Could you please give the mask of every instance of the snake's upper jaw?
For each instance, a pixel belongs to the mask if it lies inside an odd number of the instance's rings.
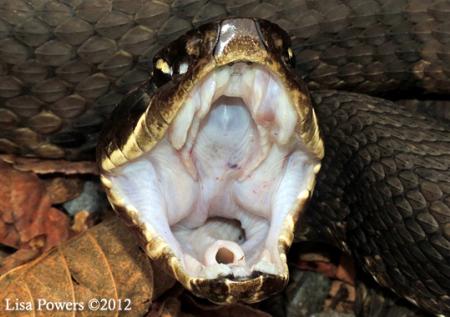
[[[295,224],[311,193],[319,167],[319,161],[303,142],[302,135],[296,132],[302,121],[292,103],[292,97],[276,75],[263,66],[255,64],[236,63],[215,69],[202,79],[189,94],[164,136],[152,150],[129,162],[113,169],[102,177],[115,206],[121,206],[134,221],[140,225],[148,243],[147,250],[152,259],[165,258],[175,277],[191,290],[216,302],[245,301],[254,302],[280,290],[288,278],[285,251],[291,244]],[[221,292],[212,293],[207,289],[212,285],[225,287]]]

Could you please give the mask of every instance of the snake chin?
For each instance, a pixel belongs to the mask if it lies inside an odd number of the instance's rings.
[[[107,176],[112,188],[122,200],[127,209],[132,211],[151,240],[157,238],[165,248],[151,251],[156,259],[166,253],[174,255],[177,270],[191,279],[210,279],[226,278],[236,281],[248,280],[257,274],[280,276],[286,281],[288,274],[285,252],[293,237],[294,226],[312,191],[319,164],[313,154],[309,152],[295,130],[299,119],[286,90],[276,76],[262,66],[255,64],[236,63],[218,68],[205,77],[190,93],[164,137],[152,150],[138,158],[112,170]]]

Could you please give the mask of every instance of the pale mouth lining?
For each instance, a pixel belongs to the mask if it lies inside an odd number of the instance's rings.
[[[294,132],[299,119],[287,92],[276,76],[261,65],[237,63],[216,69],[204,78],[190,94],[165,136],[151,151],[132,161],[111,171],[107,176],[111,182],[111,189],[133,213],[132,217],[142,224],[146,231],[161,238],[178,259],[182,269],[189,277],[210,279],[227,276],[240,279],[250,277],[256,272],[280,275],[288,275],[283,251],[279,246],[280,237],[284,234],[286,222],[292,221],[299,208],[309,195],[314,183],[314,167],[318,162]]]

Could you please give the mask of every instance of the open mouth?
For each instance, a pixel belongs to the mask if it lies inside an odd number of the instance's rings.
[[[303,143],[301,137],[295,132],[300,120],[287,92],[275,74],[259,64],[236,63],[217,68],[200,81],[190,93],[165,135],[151,151],[110,171],[107,176],[113,189],[146,230],[157,235],[177,258],[182,270],[191,278],[214,279],[220,277],[230,277],[237,280],[249,277],[255,272],[287,276],[287,269],[285,255],[280,240],[292,240],[292,228],[314,186],[315,174],[318,170],[318,161]]]

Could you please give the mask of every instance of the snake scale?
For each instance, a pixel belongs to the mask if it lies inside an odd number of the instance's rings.
[[[140,1],[110,0],[24,1],[2,0],[0,6],[0,152],[49,158],[84,159],[91,158],[103,122],[126,93],[149,78],[152,57],[157,50],[194,26],[228,15],[262,17],[277,23],[289,33],[297,60],[297,71],[309,85],[325,143],[326,153],[313,198],[305,218],[306,225],[299,229],[298,236],[313,236],[331,242],[352,253],[375,280],[428,311],[437,314],[450,314],[450,136],[448,122],[418,114],[388,101],[360,94],[416,96],[428,94],[445,98],[450,89],[450,1],[388,0],[343,1],[339,0],[247,1]]]

